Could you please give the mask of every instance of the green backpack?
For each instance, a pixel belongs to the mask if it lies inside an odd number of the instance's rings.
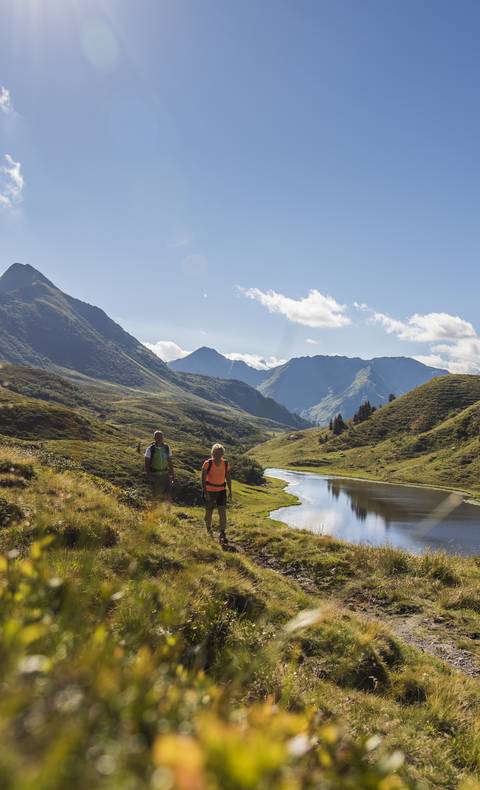
[[[150,447],[150,471],[155,472],[163,472],[168,470],[168,461],[170,454],[170,447],[166,444],[158,446],[154,442]]]

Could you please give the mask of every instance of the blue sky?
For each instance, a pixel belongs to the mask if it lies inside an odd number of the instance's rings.
[[[480,371],[478,303],[480,244],[480,95],[478,91],[480,15],[479,2],[336,0],[241,0],[0,0],[0,270],[17,261],[32,264],[66,291],[101,307],[139,338],[170,354],[173,342],[186,351],[207,344],[224,352],[278,359],[313,353],[357,355],[412,355],[458,370]]]

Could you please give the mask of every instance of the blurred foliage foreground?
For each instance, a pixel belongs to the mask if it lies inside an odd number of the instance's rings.
[[[370,788],[378,790],[433,786],[427,775],[439,770],[448,786],[456,784],[455,771],[468,781],[475,773],[475,753],[464,732],[457,744],[458,763],[449,759],[444,774],[438,764],[449,736],[447,725],[432,718],[431,749],[427,743],[428,759],[413,753],[408,767],[402,750],[378,737],[369,700],[376,697],[382,705],[400,706],[384,697],[406,660],[399,645],[378,626],[367,626],[321,605],[319,600],[301,592],[295,583],[257,565],[241,553],[224,553],[204,536],[200,516],[157,509],[141,512],[120,503],[114,490],[80,472],[56,472],[14,450],[1,450],[4,471],[25,484],[6,488],[0,504],[0,618],[1,625],[0,786],[5,790],[83,788],[201,790],[205,788]],[[337,698],[364,713],[366,727],[338,725],[332,701]],[[473,694],[472,687],[455,685],[455,694]],[[408,722],[416,705],[401,707]],[[464,724],[475,741],[470,719]]]

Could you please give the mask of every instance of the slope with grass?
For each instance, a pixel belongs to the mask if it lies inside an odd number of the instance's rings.
[[[328,472],[368,475],[376,479],[454,487],[480,495],[480,376],[468,375],[451,375],[435,379],[381,408],[366,421],[358,425],[350,424],[348,430],[335,438],[325,428],[280,435],[255,448],[252,453],[263,465],[311,469]]]
[[[0,278],[0,360],[50,370],[70,377],[99,380],[127,387],[144,389],[182,402],[190,400],[199,407],[202,402],[205,412],[213,411],[214,404],[219,403],[287,426],[300,427],[307,425],[304,420],[243,382],[221,381],[204,377],[177,375],[152,352],[99,309],[64,293],[32,266],[15,263]],[[43,380],[44,389],[50,388],[44,375]]]
[[[205,537],[198,508],[137,511],[119,503],[117,490],[86,475],[55,472],[24,451],[2,448],[0,462],[26,484],[6,490],[0,501],[1,672],[2,676],[0,779],[5,790],[76,787],[239,788],[313,787],[388,790],[418,787],[475,788],[480,766],[478,720],[480,693],[478,683],[396,638],[385,625],[347,611],[339,596],[366,595],[366,561],[379,598],[404,589],[404,597],[444,606],[456,626],[478,616],[474,606],[479,570],[474,562],[460,559],[450,575],[440,565],[350,546],[279,527],[264,519],[263,513],[288,499],[277,484],[259,488],[236,485],[237,503],[231,514],[233,540],[242,551],[225,553]]]
[[[202,381],[202,397],[179,390],[174,398],[169,391],[156,394],[146,391],[80,378],[74,383],[52,372],[11,365],[2,365],[0,381],[0,436],[8,437],[10,442],[27,444],[59,466],[76,464],[81,468],[142,496],[149,491],[143,472],[143,450],[152,440],[152,431],[157,428],[163,429],[174,453],[177,476],[175,495],[178,501],[194,501],[202,499],[196,473],[214,441],[222,440],[231,458],[238,458],[250,447],[282,429],[282,425],[240,410],[231,399],[222,396],[222,385],[230,386],[232,382],[214,381],[215,394],[206,400],[212,380]],[[136,452],[139,442],[141,453]]]

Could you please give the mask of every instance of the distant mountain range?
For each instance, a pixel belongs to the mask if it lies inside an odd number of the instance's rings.
[[[15,263],[0,277],[0,361],[50,370],[69,376],[74,372],[82,376],[133,388],[140,388],[163,394],[177,401],[180,413],[180,402],[187,400],[206,410],[204,417],[212,422],[212,409],[216,403],[235,408],[263,419],[274,421],[276,426],[305,427],[306,421],[244,382],[221,381],[216,378],[177,374],[152,352],[115,322],[100,308],[90,305],[64,293],[42,274],[30,265]]]
[[[362,402],[367,399],[376,406],[386,403],[391,393],[400,396],[435,377],[446,375],[448,371],[427,366],[413,359],[405,357],[381,357],[368,360],[338,356],[319,355],[310,357],[293,358],[283,365],[267,370],[258,370],[240,361],[232,361],[210,348],[202,347],[185,357],[168,364],[173,371],[195,373],[227,379],[237,378],[254,386],[263,394],[282,404],[289,410],[314,423],[325,424],[336,414],[341,413],[345,419],[351,418]]]
[[[170,368],[179,372],[200,374],[222,379],[240,380],[254,387],[261,385],[268,377],[271,371],[267,370],[259,370],[250,366],[242,361],[232,361],[212,348],[202,347],[187,356],[169,363]]]

